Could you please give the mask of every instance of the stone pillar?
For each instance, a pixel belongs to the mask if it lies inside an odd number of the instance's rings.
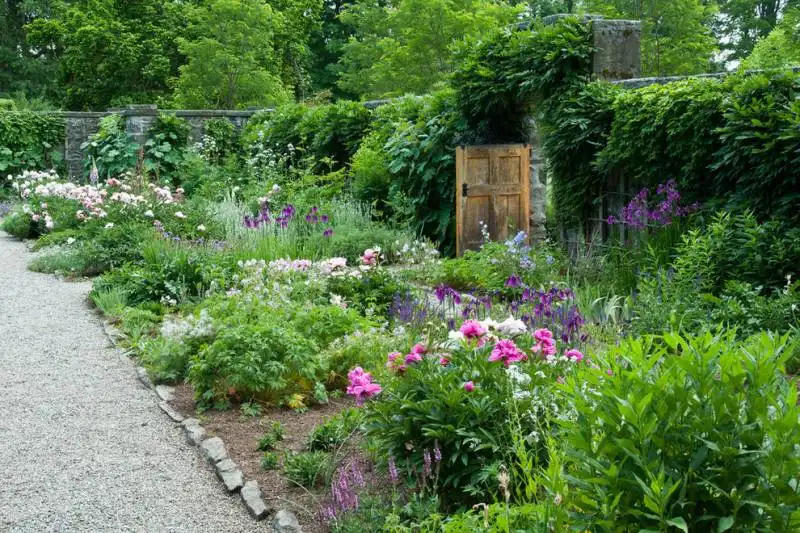
[[[68,176],[71,181],[82,181],[86,176],[83,165],[84,159],[84,150],[81,149],[81,145],[89,139],[89,137],[97,132],[99,128],[99,122],[108,113],[98,112],[65,112],[64,117],[66,125],[64,153],[64,157],[68,172]]]
[[[606,80],[620,80],[640,77],[641,71],[641,22],[628,20],[608,20],[600,19],[592,21],[593,44],[597,48],[592,61],[592,72],[596,78]]]
[[[147,134],[150,128],[158,116],[158,110],[156,105],[150,104],[143,104],[139,105],[128,105],[121,114],[125,119],[127,132],[139,146],[144,146],[147,139]]]
[[[528,143],[531,147],[530,178],[530,237],[533,242],[545,239],[547,235],[546,226],[547,179],[544,156],[542,152],[539,132],[535,119],[529,116],[528,133]]]

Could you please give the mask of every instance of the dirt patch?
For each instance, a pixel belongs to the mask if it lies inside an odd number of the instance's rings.
[[[248,479],[258,480],[266,505],[275,509],[285,508],[295,513],[306,532],[313,533],[324,533],[329,531],[328,525],[318,515],[320,505],[329,493],[329,487],[320,487],[311,491],[297,485],[286,478],[281,467],[267,471],[261,470],[261,458],[263,453],[257,450],[258,442],[277,420],[284,426],[284,438],[276,446],[277,453],[305,451],[308,438],[314,427],[352,405],[347,399],[332,399],[328,405],[314,407],[304,412],[300,412],[279,408],[265,409],[260,417],[245,417],[238,408],[223,412],[207,411],[200,415],[196,414],[192,388],[188,385],[177,385],[171,406],[184,415],[197,417],[210,436],[218,436],[224,441],[230,455]]]

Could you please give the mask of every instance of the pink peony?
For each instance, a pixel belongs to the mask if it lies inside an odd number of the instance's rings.
[[[463,384],[463,387],[466,392],[470,392],[474,391],[475,387],[473,382],[472,381],[468,381]]]
[[[497,342],[489,358],[489,362],[502,361],[506,367],[513,363],[527,360],[527,356],[520,350],[512,340],[504,339]]]
[[[461,325],[460,332],[468,339],[478,339],[487,333],[487,330],[478,322],[474,320],[467,320]]]
[[[571,349],[565,352],[565,356],[569,359],[575,362],[579,362],[583,360],[584,359],[584,355],[579,350],[575,349]]]
[[[421,355],[426,353],[427,349],[423,344],[417,342],[411,350],[411,353]]]
[[[450,364],[450,360],[446,357],[442,356],[439,360],[439,364],[444,367],[449,365]]]
[[[347,388],[347,394],[355,397],[357,406],[362,406],[366,400],[382,391],[382,387],[378,383],[373,383],[371,374],[364,372],[361,367],[357,367],[347,374],[350,382]]]
[[[532,348],[533,353],[537,353],[541,352],[543,356],[550,356],[555,355],[556,351],[555,343],[552,332],[547,329],[538,329],[534,331],[534,337],[537,342]]]
[[[423,359],[421,355],[412,351],[412,352],[405,356],[405,363],[408,365],[419,362],[421,362]]]
[[[553,335],[551,331],[547,329],[538,329],[534,331],[534,337],[537,341],[542,342],[546,340],[546,339],[552,341],[553,339]]]
[[[377,265],[378,258],[378,254],[375,250],[371,249],[366,249],[363,254],[361,258],[363,264],[369,266],[373,266]]]

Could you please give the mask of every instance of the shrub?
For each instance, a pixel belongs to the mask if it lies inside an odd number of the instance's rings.
[[[26,169],[37,169],[52,168],[60,164],[63,158],[61,149],[63,144],[66,129],[64,120],[61,116],[54,114],[44,114],[31,111],[0,110],[0,171],[2,175],[10,174],[15,175]]]
[[[540,352],[545,342],[535,341],[527,334],[516,334],[513,354],[519,356],[516,363],[507,367],[493,355],[511,354],[509,339],[479,345],[473,323],[473,337],[440,347],[431,347],[424,356],[417,351],[407,356],[391,354],[389,364],[398,370],[397,377],[384,382],[384,389],[375,401],[367,403],[364,426],[367,436],[388,456],[423,480],[423,485],[436,490],[445,506],[483,501],[497,486],[496,477],[502,464],[508,465],[513,479],[528,475],[531,470],[547,464],[546,441],[551,417],[565,415],[554,402],[553,391],[557,376],[572,371],[576,362],[555,355],[556,344],[552,344],[553,355],[547,359],[554,364],[548,364],[542,356],[531,351],[530,361],[521,351],[538,344]]]
[[[319,377],[320,367],[315,355],[317,348],[311,341],[280,322],[279,318],[268,322],[264,314],[259,324],[230,325],[221,329],[212,342],[192,357],[187,377],[195,389],[196,397],[204,403],[231,398],[242,400],[258,400],[275,403],[289,401],[293,394],[307,392]]]
[[[156,179],[177,185],[178,181],[177,171],[185,162],[191,128],[188,121],[171,114],[161,113],[150,127],[144,147],[144,158],[143,165],[146,172],[154,174]]]
[[[390,197],[403,196],[409,203],[409,208],[413,214],[413,229],[417,234],[427,237],[448,249],[452,248],[455,236],[454,213],[455,191],[455,147],[463,141],[468,125],[455,108],[454,94],[448,90],[428,97],[417,121],[399,123],[395,132],[388,140],[385,147],[390,160],[389,169],[393,176]]]
[[[788,355],[785,349],[786,339],[762,334],[740,344],[729,334],[683,338],[673,333],[659,338],[627,340],[594,363],[598,366],[567,379],[563,401],[575,408],[577,418],[560,421],[559,442],[563,444],[569,488],[561,493],[576,512],[577,527],[594,530],[640,529],[665,530],[671,526],[687,531],[711,530],[752,530],[789,531],[800,507],[798,488],[800,467],[797,387],[781,370]]]
[[[131,136],[126,132],[125,118],[117,114],[112,114],[101,119],[98,132],[93,135],[80,146],[85,155],[84,166],[87,174],[91,171],[93,163],[97,166],[99,177],[103,179],[117,176],[136,167],[138,147]]]
[[[263,437],[259,440],[257,448],[258,451],[271,451],[279,441],[283,440],[284,432],[283,426],[278,420],[272,423],[270,430],[265,433]]]
[[[31,218],[20,209],[15,209],[3,219],[0,225],[0,229],[19,239],[26,239],[36,236],[36,230]]]
[[[320,485],[327,484],[331,475],[332,462],[331,457],[328,453],[319,451],[286,454],[284,461],[284,469],[286,477],[291,481],[305,488],[310,489]]]

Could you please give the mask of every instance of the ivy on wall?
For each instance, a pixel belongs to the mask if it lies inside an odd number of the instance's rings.
[[[7,174],[15,174],[27,169],[37,169],[52,168],[58,166],[64,158],[62,154],[66,128],[64,119],[60,115],[50,114],[42,114],[30,111],[15,111],[0,111],[0,172],[3,176]]]

